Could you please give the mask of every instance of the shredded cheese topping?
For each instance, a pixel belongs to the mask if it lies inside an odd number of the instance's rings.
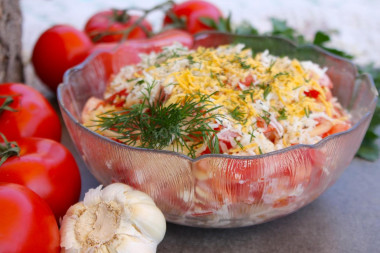
[[[125,67],[112,79],[105,94],[106,103],[86,111],[94,117],[86,117],[85,124],[92,125],[89,121],[110,108],[119,107],[128,108],[137,103],[141,103],[141,98],[148,86],[154,84],[151,94],[150,102],[160,99],[164,100],[164,107],[173,104],[181,104],[188,96],[209,95],[213,105],[220,106],[217,110],[210,112],[221,115],[208,123],[215,130],[218,138],[221,153],[237,155],[255,155],[269,152],[300,143],[307,144],[314,144],[329,134],[349,129],[349,116],[331,94],[332,83],[326,73],[327,69],[309,61],[303,61],[270,55],[268,51],[252,55],[252,51],[241,44],[221,46],[215,49],[199,47],[195,50],[189,50],[176,43],[172,46],[164,48],[162,52],[141,55],[142,60],[139,64]],[[208,153],[207,143],[201,143],[196,147],[197,156]],[[177,150],[171,146],[165,149],[186,153],[186,150]],[[102,133],[101,129],[95,129]]]

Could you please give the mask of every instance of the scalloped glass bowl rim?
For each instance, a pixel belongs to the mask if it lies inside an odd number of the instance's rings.
[[[94,53],[89,56],[81,63],[67,70],[64,75],[64,81],[58,87],[57,98],[58,96],[58,101],[61,107],[67,114],[72,121],[83,129],[100,138],[112,144],[118,145],[122,148],[125,148],[143,152],[151,152],[172,155],[186,159],[195,162],[207,158],[223,158],[245,160],[252,160],[270,156],[298,149],[307,148],[315,149],[327,142],[332,141],[340,136],[348,134],[358,128],[366,118],[371,116],[372,112],[370,111],[366,112],[362,118],[360,119],[349,129],[326,137],[314,144],[299,144],[281,149],[258,155],[246,156],[240,156],[224,154],[208,154],[193,158],[183,154],[174,151],[143,148],[131,146],[117,142],[93,131],[92,131],[79,122],[63,104],[62,93],[61,91],[69,80],[71,74],[81,70],[97,56],[106,52],[104,51],[100,51]],[[252,37],[259,37],[274,38],[290,44],[297,49],[306,47],[311,48],[319,53],[331,56],[339,60],[347,62],[351,64],[355,67],[356,72],[355,80],[360,79],[367,78],[370,83],[372,89],[376,90],[376,95],[372,103],[377,104],[378,94],[372,78],[370,74],[366,73],[359,75],[358,74],[356,66],[353,62],[339,56],[337,56],[315,45],[309,44],[298,46],[290,40],[276,36],[269,36],[241,35],[227,34],[234,36],[239,36],[247,38]],[[196,35],[195,39],[204,35],[219,33],[217,32],[203,32]],[[117,54],[118,51],[116,47],[116,50],[112,52],[112,55]]]

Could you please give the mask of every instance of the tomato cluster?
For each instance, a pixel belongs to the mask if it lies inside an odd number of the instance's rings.
[[[61,137],[61,127],[58,115],[46,99],[36,90],[23,84],[15,83],[0,84],[0,212],[0,252],[59,252],[59,233],[57,221],[64,215],[69,207],[78,201],[81,187],[80,173],[73,156],[59,141]]]
[[[175,42],[179,42],[188,47],[192,47],[193,43],[193,39],[192,34],[206,30],[215,29],[202,22],[202,18],[213,19],[216,23],[222,16],[221,11],[214,5],[208,2],[201,0],[190,0],[177,4],[167,3],[171,4],[170,8],[165,9],[166,13],[164,20],[164,26],[161,32],[154,35],[152,32],[152,25],[145,19],[145,15],[159,8],[154,7],[150,10],[146,10],[142,16],[134,15],[130,15],[127,10],[107,10],[98,12],[89,18],[85,26],[84,31],[79,30],[69,25],[56,25],[48,29],[40,36],[35,45],[32,56],[32,62],[36,73],[40,80],[48,86],[51,90],[55,92],[58,86],[63,80],[64,71],[80,63],[88,56],[92,53],[102,50],[106,50],[110,51],[116,47],[129,47],[146,52],[153,50],[157,51],[163,46],[169,45]],[[164,7],[165,4],[158,5]]]

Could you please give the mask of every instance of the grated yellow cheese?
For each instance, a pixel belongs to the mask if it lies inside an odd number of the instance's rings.
[[[221,107],[212,112],[224,115],[220,122],[209,122],[223,128],[227,128],[240,137],[251,134],[256,131],[262,136],[266,136],[270,125],[276,130],[273,148],[266,145],[265,150],[278,147],[286,147],[300,142],[313,143],[319,141],[320,137],[312,139],[306,135],[317,125],[320,117],[327,119],[334,123],[347,122],[349,117],[341,112],[341,108],[326,93],[331,91],[320,83],[320,79],[325,73],[319,66],[310,62],[301,62],[295,59],[275,57],[266,52],[252,56],[251,49],[243,49],[241,45],[234,46],[226,45],[215,49],[199,47],[195,50],[188,50],[179,46],[175,46],[164,49],[162,53],[150,55],[147,63],[137,65],[132,77],[148,82],[148,75],[158,81],[158,85],[164,89],[166,98],[165,106],[175,103],[181,104],[188,95],[196,96],[200,94],[210,95],[210,99],[213,104]],[[234,146],[227,151],[231,154],[242,153],[252,148],[257,155],[265,143],[257,138],[252,138],[251,142],[246,144],[242,148],[233,141]],[[131,81],[129,89],[131,93],[125,99],[142,92],[142,88],[138,88],[135,81]],[[123,84],[116,77],[111,85],[126,85],[126,77]],[[317,94],[317,97],[308,96],[309,93]],[[264,126],[260,126],[259,122],[265,122]],[[205,146],[195,144],[200,149]],[[152,64],[151,59],[155,59]]]

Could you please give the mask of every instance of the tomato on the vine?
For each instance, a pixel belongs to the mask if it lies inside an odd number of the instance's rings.
[[[59,118],[57,114],[45,97],[36,90],[31,87],[22,84],[14,83],[6,83],[4,84],[0,84],[0,133],[4,134],[8,140],[13,140],[24,137],[38,137],[51,139],[59,141],[61,137],[61,127]]]
[[[48,205],[36,194],[27,188],[21,185],[6,183],[0,183],[0,252],[33,252],[56,253],[60,252],[59,241],[59,232],[57,223]]]
[[[164,24],[167,25],[172,23],[176,21],[176,18],[185,20],[186,28],[187,31],[193,34],[203,31],[208,30],[212,30],[213,28],[207,25],[202,22],[201,18],[208,18],[212,19],[216,22],[218,22],[220,17],[222,17],[221,11],[213,4],[206,1],[198,0],[190,0],[179,4],[175,4],[168,12],[164,20]]]
[[[8,158],[0,167],[0,182],[9,182],[24,185],[39,195],[51,208],[57,219],[63,217],[69,207],[77,202],[79,198],[81,187],[81,181],[78,167],[70,151],[61,144],[55,141],[41,138],[23,138],[16,141],[20,149],[19,156],[15,155]],[[10,146],[9,143],[0,147],[4,152]]]
[[[140,17],[136,15],[130,15],[124,10],[105,10],[107,11],[102,11],[95,14],[88,20],[85,26],[85,33],[91,38],[93,42],[97,43],[102,42],[118,42],[123,38],[123,34],[118,32],[124,31],[131,27],[135,23],[137,22]],[[146,38],[147,36],[146,32],[151,32],[152,28],[150,24],[147,20],[143,19],[140,24],[133,28],[129,32],[126,38],[133,39]]]
[[[73,27],[66,25],[57,25],[48,29],[40,36],[35,45],[33,50],[32,61],[36,74],[51,90],[55,92],[57,87],[62,81],[64,72],[68,69],[82,62],[88,55],[89,51],[92,47],[92,43],[85,33]]]

